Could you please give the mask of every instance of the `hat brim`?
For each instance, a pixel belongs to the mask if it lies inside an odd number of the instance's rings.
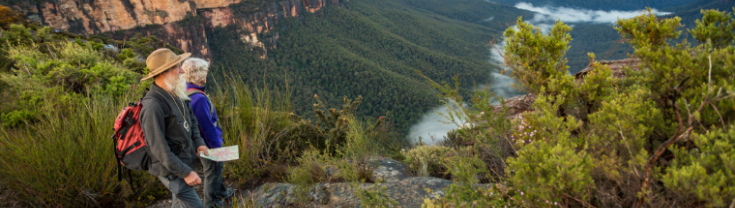
[[[182,62],[191,56],[191,53],[183,53],[185,54],[178,55],[176,60],[167,64],[164,65],[156,69],[152,69],[148,75],[140,80],[140,81],[144,81],[148,79],[152,78],[166,71],[177,64],[181,63]]]

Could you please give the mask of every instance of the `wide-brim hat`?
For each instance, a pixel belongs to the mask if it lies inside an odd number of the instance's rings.
[[[186,53],[179,55],[177,55],[172,51],[166,48],[162,48],[156,50],[149,55],[146,60],[146,64],[150,71],[148,75],[140,80],[142,81],[147,80],[160,74],[166,71],[172,67],[182,62],[191,56],[191,53]]]

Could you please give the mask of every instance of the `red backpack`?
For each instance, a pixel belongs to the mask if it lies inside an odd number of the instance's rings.
[[[152,162],[140,122],[139,117],[142,107],[142,97],[138,102],[129,104],[128,106],[124,107],[115,120],[114,129],[114,133],[112,137],[115,149],[115,155],[118,162],[118,181],[122,180],[123,167],[128,170],[128,181],[133,188],[132,179],[130,174],[130,170],[140,171],[143,170],[148,170]],[[146,94],[144,90],[144,96]]]

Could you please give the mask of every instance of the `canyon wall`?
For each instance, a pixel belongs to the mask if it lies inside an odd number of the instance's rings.
[[[195,55],[209,59],[211,55],[207,46],[206,30],[234,25],[242,31],[241,39],[256,47],[263,47],[262,43],[258,40],[257,35],[271,30],[279,20],[289,17],[297,17],[304,12],[316,13],[329,3],[339,4],[341,0],[49,0],[38,3],[21,2],[15,3],[11,7],[23,13],[30,21],[50,26],[55,29],[86,35],[105,33],[115,38],[128,38],[137,32],[146,35],[154,35],[160,39]]]

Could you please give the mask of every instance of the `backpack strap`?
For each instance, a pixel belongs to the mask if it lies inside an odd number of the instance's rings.
[[[209,99],[209,98],[204,91],[201,90],[196,88],[190,88],[186,90],[186,94],[190,97],[195,94],[199,93],[203,94],[206,98],[207,101],[210,106],[210,118],[214,117],[214,113],[215,111],[214,106]],[[216,122],[213,124],[217,127],[219,127],[218,122]]]

